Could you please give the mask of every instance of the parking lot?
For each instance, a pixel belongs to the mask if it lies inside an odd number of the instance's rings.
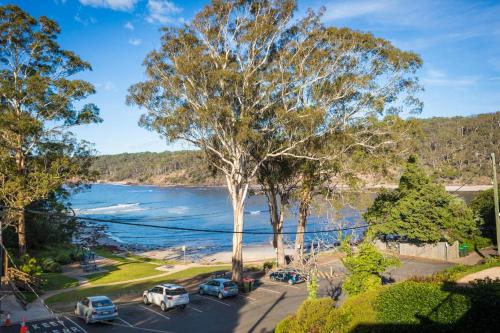
[[[295,312],[298,307],[307,296],[307,292],[305,283],[290,286],[286,283],[272,282],[265,277],[255,290],[249,293],[221,300],[216,297],[197,294],[195,290],[190,290],[190,304],[185,310],[173,309],[163,312],[157,306],[138,303],[118,304],[119,318],[112,322],[105,322],[86,325],[82,319],[75,317],[73,313],[61,313],[58,319],[52,319],[27,323],[30,332],[45,333],[57,333],[126,332],[218,332],[253,332],[257,333],[272,332],[277,322],[286,316]],[[2,332],[19,332],[19,325],[9,328],[3,328]],[[326,293],[326,284],[322,290],[322,294]]]

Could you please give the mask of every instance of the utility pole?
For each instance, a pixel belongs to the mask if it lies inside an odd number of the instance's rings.
[[[496,167],[495,154],[491,153],[493,168],[493,181],[494,203],[494,211],[496,224],[497,246],[497,253],[500,253],[500,223],[499,200],[498,187],[497,176]]]
[[[4,254],[3,247],[2,228],[3,214],[3,210],[4,209],[0,208],[0,291],[3,291],[3,277],[4,273],[3,260]],[[2,325],[3,315],[2,306],[2,300],[3,296],[4,295],[0,294],[0,325]]]

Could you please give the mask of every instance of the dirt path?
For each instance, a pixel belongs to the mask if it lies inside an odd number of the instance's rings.
[[[458,280],[457,279],[457,283],[466,284],[476,280],[488,278],[495,280],[496,279],[500,279],[500,267],[493,267],[474,273],[470,274]]]

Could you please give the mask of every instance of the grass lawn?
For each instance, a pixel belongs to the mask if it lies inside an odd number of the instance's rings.
[[[95,248],[94,251],[99,255],[116,261],[116,264],[114,264],[102,267],[108,271],[87,275],[88,280],[94,285],[117,282],[140,278],[162,274],[164,272],[154,269],[161,265],[170,264],[174,263],[156,259],[146,258],[134,255],[132,255],[125,257],[119,256],[104,248]]]
[[[209,266],[205,267],[199,267],[191,268],[181,271],[162,277],[150,279],[146,281],[142,281],[118,285],[90,287],[58,294],[51,297],[46,300],[46,304],[63,303],[67,302],[72,303],[87,296],[96,295],[104,295],[112,297],[127,294],[135,294],[140,295],[145,290],[158,283],[171,282],[184,279],[197,277],[201,278],[208,275],[213,272],[222,270],[226,270],[230,268],[229,266]]]
[[[157,275],[161,274],[164,272],[154,269],[159,266],[151,264],[133,261],[125,259],[126,260],[121,260],[114,264],[102,267],[108,271],[91,274],[86,276],[90,282],[90,283],[95,285],[100,284],[123,281]]]
[[[69,288],[78,286],[79,284],[77,279],[64,275],[60,273],[43,273],[41,277],[47,282],[44,284],[43,288],[45,291]]]

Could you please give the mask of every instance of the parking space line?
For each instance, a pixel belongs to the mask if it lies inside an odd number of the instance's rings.
[[[253,301],[256,301],[256,299],[245,295],[239,294],[239,296],[249,299]]]
[[[187,306],[187,307],[196,311],[202,313],[203,311],[193,307],[190,305]]]
[[[83,332],[85,333],[89,333],[79,325],[77,323],[66,316],[63,318],[65,318],[72,323]]]
[[[130,327],[135,327],[133,325],[123,319],[119,317],[116,318],[118,319],[126,324]]]
[[[286,284],[280,284],[272,282],[264,282],[264,284],[268,284],[271,285],[287,287],[291,288],[300,289],[298,286]]]
[[[171,318],[158,312],[147,307],[142,305],[139,306],[144,309],[154,313],[166,319],[170,320]]]
[[[273,290],[262,287],[257,287],[259,288],[255,289],[256,291],[260,290],[264,290],[269,292],[278,294],[282,294],[282,292],[280,292]]]
[[[223,302],[216,299],[211,298],[206,296],[200,295],[199,294],[196,296],[200,297],[216,302],[224,305],[229,307],[232,306],[228,304]]]
[[[132,326],[131,328],[135,330],[140,330],[140,332],[145,332],[164,333],[173,333],[170,331],[166,331],[155,329],[147,328],[136,326]],[[102,323],[113,326],[118,327],[128,327],[122,324],[119,324],[115,322],[105,322],[103,321]]]

